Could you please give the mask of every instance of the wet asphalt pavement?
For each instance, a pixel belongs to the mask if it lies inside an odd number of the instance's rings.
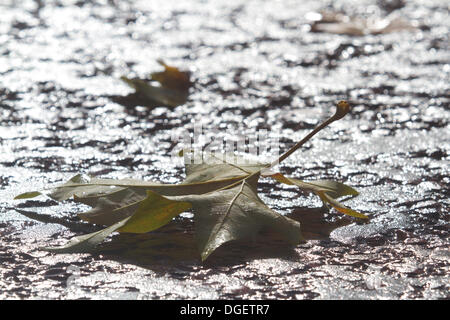
[[[449,14],[447,1],[297,1],[38,1],[0,1],[0,299],[442,299],[449,299],[449,214],[450,87]],[[345,203],[370,217],[368,224],[322,209],[318,197],[262,179],[259,190],[261,198],[276,211],[300,221],[307,242],[290,249],[263,235],[255,242],[226,244],[202,264],[194,242],[193,221],[187,213],[156,232],[142,235],[115,235],[103,247],[102,254],[56,255],[37,250],[43,246],[64,244],[69,238],[99,229],[80,221],[75,215],[87,208],[70,201],[59,203],[42,196],[28,201],[11,200],[18,194],[55,185],[80,172],[110,178],[132,178],[174,183],[184,180],[182,164],[172,162],[173,135],[193,131],[193,124],[202,124],[204,131],[222,139],[266,130],[279,139],[282,151],[290,147],[333,111],[334,104],[344,98],[352,103],[352,113],[320,133],[301,150],[293,154],[281,167],[281,172],[304,180],[331,179],[345,183],[360,191],[360,196]],[[141,106],[130,98],[133,91],[118,79],[122,76],[147,78],[149,73],[160,69],[157,58],[191,72],[194,83],[187,102],[176,108]],[[383,18],[390,14],[402,17],[417,27],[413,30],[374,35],[355,36],[312,32],[308,16],[323,9],[339,11],[358,17]],[[20,214],[15,208],[38,214]]]

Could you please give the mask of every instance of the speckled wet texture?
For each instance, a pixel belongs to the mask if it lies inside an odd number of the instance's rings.
[[[1,1],[0,11],[0,299],[382,299],[448,299],[450,254],[448,236],[450,167],[449,90],[450,54],[448,37],[450,21],[447,1],[372,1],[160,1]],[[115,235],[104,244],[102,254],[56,255],[37,250],[43,246],[62,244],[75,235],[91,232],[98,228],[79,221],[76,214],[87,208],[69,201],[60,204],[41,196],[32,201],[12,201],[21,192],[36,190],[64,181],[79,172],[114,178],[126,177],[175,183],[184,179],[182,165],[171,162],[172,133],[192,132],[193,123],[202,123],[204,129],[224,138],[265,129],[278,136],[283,150],[288,148],[333,111],[334,103],[345,98],[354,105],[351,114],[328,128],[283,163],[282,172],[302,179],[333,179],[356,187],[362,194],[346,204],[370,216],[370,223],[361,223],[333,212],[324,212],[317,197],[262,179],[259,191],[262,199],[272,208],[301,222],[307,242],[292,249],[281,245],[272,235],[263,235],[253,243],[229,243],[218,250],[203,264],[194,243],[194,225],[187,214],[150,235]],[[118,98],[133,92],[118,79],[121,75],[146,78],[149,73],[160,69],[157,58],[192,72],[195,85],[186,104],[171,110],[164,107],[149,109]],[[326,8],[364,17],[383,17],[391,12],[417,24],[417,31],[357,37],[310,32],[306,13]],[[25,215],[14,211],[14,207],[32,213]]]

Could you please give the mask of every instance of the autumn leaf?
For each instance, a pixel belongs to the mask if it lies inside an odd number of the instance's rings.
[[[255,188],[251,186],[247,180],[243,180],[240,184],[230,189],[216,191],[202,195],[191,195],[176,198],[192,203],[193,207],[197,241],[201,254],[202,260],[206,260],[212,252],[225,243],[231,241],[254,237],[264,228],[271,229],[279,233],[286,241],[292,245],[296,245],[303,239],[300,228],[300,223],[275,212],[264,204],[261,199],[257,196]]]
[[[18,195],[13,199],[16,200],[20,200],[33,198],[38,196],[42,195],[42,193],[38,191],[33,191],[31,192],[26,192]]]
[[[324,204],[330,205],[338,211],[351,216],[363,219],[367,219],[369,218],[365,215],[347,207],[335,199],[345,196],[357,196],[359,193],[354,189],[344,184],[335,181],[325,180],[320,180],[305,182],[298,179],[285,177],[283,174],[278,173],[270,176],[279,182],[290,185],[294,185],[306,191],[311,191],[318,195]]]
[[[321,13],[310,13],[309,16],[313,21],[311,28],[311,32],[320,32],[338,34],[343,34],[355,36],[362,36],[370,34],[374,35],[381,34],[404,31],[412,31],[417,30],[417,26],[401,17],[391,15],[383,19],[366,19],[355,17],[351,17],[341,13],[335,12],[323,12]]]
[[[341,183],[327,180],[305,182],[298,179],[286,177],[280,173],[271,173],[267,170],[280,163],[326,126],[344,116],[350,109],[348,102],[342,101],[337,104],[336,113],[312,131],[303,139],[272,163],[245,162],[243,158],[233,155],[224,157],[213,154],[203,154],[206,158],[199,162],[186,161],[186,179],[180,184],[165,184],[129,179],[105,179],[80,175],[76,175],[67,182],[50,190],[48,196],[55,200],[62,201],[73,197],[76,202],[83,203],[92,207],[89,211],[79,214],[80,218],[94,224],[105,225],[105,229],[86,235],[75,237],[65,246],[45,249],[54,252],[65,253],[94,251],[96,246],[112,233],[116,231],[124,233],[143,233],[153,231],[165,225],[182,212],[192,210],[196,227],[196,236],[202,259],[207,259],[218,247],[227,242],[252,237],[265,228],[277,231],[289,244],[296,245],[303,239],[299,223],[277,213],[265,205],[257,194],[258,180],[262,173],[282,183],[296,186],[302,189],[316,193],[323,202],[348,215],[360,218],[368,217],[342,205],[337,199],[343,196],[355,196],[359,193],[352,188]],[[38,196],[43,193],[34,191],[18,195],[15,199],[26,199]],[[187,151],[183,151],[182,156],[188,156]]]

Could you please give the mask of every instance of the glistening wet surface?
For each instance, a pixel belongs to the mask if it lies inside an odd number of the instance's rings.
[[[449,198],[449,82],[450,60],[448,36],[450,21],[446,1],[228,1],[4,1],[0,1],[0,265],[0,299],[77,299],[82,298],[121,299],[449,299],[449,252],[448,240]],[[345,203],[371,217],[367,224],[331,211],[323,211],[318,197],[263,179],[259,189],[261,198],[273,209],[300,221],[307,242],[294,248],[284,247],[271,235],[262,234],[255,242],[226,244],[202,264],[194,240],[194,225],[189,215],[182,216],[156,232],[142,235],[114,234],[98,254],[56,255],[37,250],[43,246],[63,244],[72,237],[99,229],[79,221],[76,215],[87,208],[70,201],[58,203],[42,196],[32,201],[13,201],[16,194],[52,186],[80,173],[112,178],[133,178],[173,183],[183,181],[183,166],[172,161],[173,136],[193,131],[194,124],[202,124],[205,133],[224,139],[266,130],[279,139],[282,151],[290,147],[333,111],[335,102],[342,99],[351,101],[352,113],[326,129],[282,164],[281,172],[304,180],[331,179],[345,183],[359,190],[361,195]],[[195,83],[186,104],[175,108],[147,108],[119,98],[133,93],[119,78],[123,76],[146,78],[150,72],[161,69],[157,58],[191,72]],[[379,18],[397,14],[415,25],[417,29],[383,34],[356,36],[311,32],[310,13],[322,10],[341,11],[353,16]],[[21,215],[15,208],[32,213]]]

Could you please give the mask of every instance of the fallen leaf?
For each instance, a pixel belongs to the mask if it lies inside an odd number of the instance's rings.
[[[139,202],[136,210],[133,210],[130,216],[113,223],[108,227],[102,230],[90,234],[72,238],[66,245],[59,247],[51,247],[43,248],[43,250],[61,253],[88,252],[94,251],[97,245],[112,233],[116,231],[132,233],[146,233],[157,229],[163,226],[172,220],[177,215],[191,208],[191,204],[186,202],[170,200],[151,191],[147,191],[147,197]],[[113,210],[110,214],[113,220],[117,220]],[[94,221],[96,217],[91,217]]]
[[[286,177],[280,173],[271,173],[267,170],[284,160],[299,148],[314,135],[329,124],[341,118],[349,112],[350,106],[346,101],[341,101],[337,105],[335,114],[316,128],[300,141],[271,164],[245,161],[237,156],[220,157],[216,155],[206,154],[212,161],[203,161],[198,164],[186,162],[186,180],[178,184],[163,184],[130,179],[102,179],[78,174],[64,184],[52,189],[47,195],[53,199],[62,201],[73,197],[75,201],[89,205],[92,209],[79,215],[82,219],[95,224],[106,225],[105,229],[86,235],[75,237],[67,244],[61,247],[45,249],[50,251],[62,253],[77,252],[87,252],[93,249],[114,231],[125,233],[144,233],[156,230],[165,225],[182,212],[192,209],[196,228],[197,241],[201,252],[202,261],[207,259],[211,253],[223,244],[230,241],[253,237],[264,228],[278,232],[284,240],[294,245],[303,240],[299,223],[285,216],[280,215],[265,205],[257,194],[258,180],[262,173],[280,182],[298,187],[316,193],[323,202],[348,215],[360,218],[368,217],[340,204],[336,199],[343,196],[355,196],[359,193],[350,187],[338,182],[323,180],[308,182]],[[26,199],[41,195],[41,192],[28,192],[17,196],[16,199]]]
[[[195,159],[195,153],[190,150],[184,150],[180,155],[185,157],[185,162],[186,178],[183,183],[195,183],[231,179],[242,179],[249,175],[259,171],[264,168],[268,167],[269,163],[262,163],[254,162],[250,163],[243,157],[227,154],[216,155],[211,153],[202,153],[202,159]],[[195,163],[196,160],[200,163]]]
[[[417,30],[417,26],[401,17],[391,15],[383,19],[366,19],[355,17],[351,17],[341,13],[329,12],[324,12],[320,13],[310,14],[309,15],[313,21],[311,25],[311,32],[320,32],[338,34],[343,34],[357,36],[362,36],[370,34],[374,35],[381,34],[404,31],[412,31]]]

